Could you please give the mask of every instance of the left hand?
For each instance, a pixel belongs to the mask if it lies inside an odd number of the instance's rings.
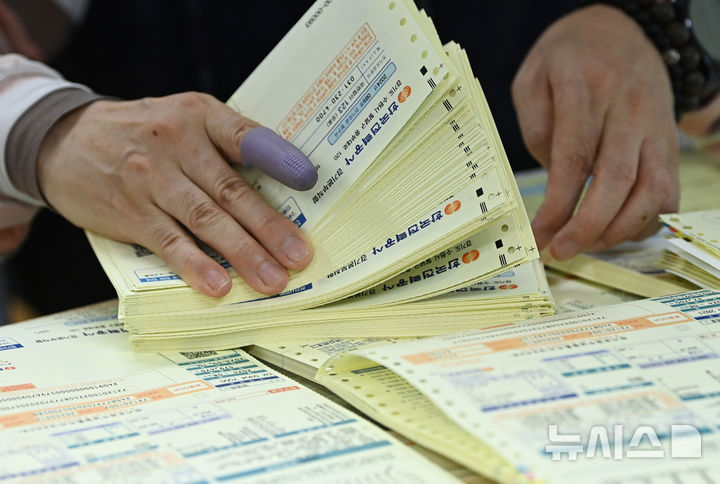
[[[522,134],[530,152],[549,172],[546,197],[533,222],[533,228],[539,249],[549,246],[553,256],[560,260],[568,259],[581,251],[603,250],[627,240],[641,240],[659,229],[658,214],[677,211],[679,194],[677,168],[678,144],[670,80],[662,57],[635,21],[620,10],[607,5],[594,5],[574,12],[552,24],[533,46],[514,80],[512,92]],[[574,211],[590,176],[592,180],[579,207]]]
[[[1,0],[0,1],[0,54],[14,52],[35,60],[44,60],[44,54],[36,43],[31,39],[18,15],[8,6]],[[5,48],[8,52],[4,52]]]

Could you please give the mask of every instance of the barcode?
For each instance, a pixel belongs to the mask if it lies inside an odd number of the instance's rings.
[[[443,105],[446,107],[447,111],[451,111],[453,108],[452,104],[447,99],[443,101]]]
[[[216,355],[218,353],[215,351],[192,351],[188,352],[181,352],[179,353],[188,359],[195,359],[207,357]]]
[[[152,255],[154,254],[148,249],[140,245],[136,244],[131,244],[134,250],[136,258],[140,258]]]
[[[431,89],[435,89],[436,85],[436,84],[432,78],[428,78],[427,82],[431,88]]]
[[[487,208],[486,201],[485,203],[484,201],[480,203],[481,212],[484,213],[485,213],[489,210]]]
[[[507,265],[507,262],[505,254],[501,254],[499,257],[499,260],[501,264],[503,267]]]

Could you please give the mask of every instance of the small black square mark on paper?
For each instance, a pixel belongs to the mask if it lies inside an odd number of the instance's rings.
[[[423,65],[420,69],[420,71],[421,75],[425,76],[428,71],[427,67]]]
[[[499,249],[503,247],[503,243],[502,239],[499,239],[495,241],[495,245],[497,249]]]
[[[477,189],[476,192],[477,197],[481,197],[484,193],[484,191],[482,187],[481,187]]]

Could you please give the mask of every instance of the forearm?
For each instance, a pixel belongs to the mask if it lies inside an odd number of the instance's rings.
[[[5,254],[16,248],[22,241],[27,231],[27,227],[39,208],[45,203],[38,187],[35,171],[38,150],[46,134],[62,116],[99,97],[85,87],[65,81],[54,71],[41,64],[33,62],[16,55],[0,56],[0,254]]]

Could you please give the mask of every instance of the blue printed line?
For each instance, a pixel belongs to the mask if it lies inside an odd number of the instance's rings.
[[[218,388],[237,385],[241,384],[245,384],[254,382],[270,380],[279,378],[278,376],[272,375],[271,376],[260,378],[231,382],[223,384],[215,385],[216,388]]]
[[[594,356],[600,354],[605,354],[609,353],[609,350],[596,350],[587,352],[568,355],[563,355],[551,357],[542,360],[546,362],[560,360],[571,359],[576,357],[587,356]]]
[[[710,290],[702,290],[688,294],[666,296],[655,298],[650,299],[658,302],[666,303],[670,301],[687,301],[694,300],[711,295],[715,296],[714,292]]]
[[[239,364],[248,363],[247,361],[243,362],[236,362],[228,361],[228,362],[212,364],[204,367],[187,368],[187,370],[197,375],[228,371],[249,370],[253,368],[259,368],[257,364],[251,363],[244,366],[238,366]]]
[[[209,358],[200,360],[196,360],[185,362],[176,363],[181,366],[193,365],[197,365],[203,362],[221,361],[233,358],[241,358],[244,362],[250,361],[236,353],[228,355]]]
[[[683,401],[688,401],[699,400],[709,398],[716,398],[720,397],[720,392],[712,392],[714,393],[701,394],[683,397],[681,397],[682,402]]]
[[[268,372],[262,369],[255,371],[243,371],[245,372],[233,371],[235,372],[227,371],[214,372],[203,374],[196,375],[200,377],[204,380],[207,381],[233,377],[253,375],[262,374],[267,374]]]
[[[310,290],[314,287],[312,283],[309,283],[305,285],[283,293],[255,299],[251,300],[237,302],[232,304],[243,304],[260,301],[272,299],[286,296]]]
[[[154,435],[176,430],[190,427],[207,423],[227,419],[232,417],[226,413],[225,415],[217,416],[205,419],[187,422],[187,423],[164,428],[146,432],[150,435]]]
[[[500,405],[480,407],[483,412],[488,412],[505,409],[523,406],[530,405],[552,401],[574,398],[578,396],[576,393],[572,393],[556,396],[546,397],[510,403]]]
[[[13,349],[21,348],[24,346],[20,344],[16,344],[14,345],[10,345],[0,346],[0,351],[3,351]]]
[[[702,320],[716,318],[720,316],[720,313],[715,314],[701,316],[695,317],[693,318],[697,320]]]
[[[646,363],[638,364],[639,368],[654,368],[658,367],[690,362],[703,360],[714,359],[718,358],[718,354],[706,354],[704,355],[694,356],[688,357],[668,359],[663,361]]]
[[[78,466],[80,462],[69,462],[64,464],[48,467],[22,472],[12,474],[8,474],[0,475],[0,480],[4,480],[31,476],[68,468]]]
[[[573,376],[585,375],[598,373],[602,373],[616,370],[632,368],[630,364],[625,363],[623,364],[614,365],[603,367],[593,368],[562,373],[562,376],[568,377]]]
[[[335,427],[352,423],[357,421],[354,419],[345,420],[329,424],[325,424],[307,428],[278,434],[274,435],[275,438],[288,437],[286,436],[296,435],[313,431],[319,430],[325,428]]]
[[[215,477],[219,481],[226,481],[270,472],[293,467],[307,463],[354,453],[365,451],[390,445],[390,441],[381,441],[377,442],[373,442],[360,446],[337,450],[322,454],[303,457],[280,463],[261,467],[241,472],[223,476]]]
[[[614,387],[610,387],[601,389],[591,390],[585,392],[586,395],[593,395],[615,391],[626,390],[634,388],[643,387],[653,386],[653,382],[642,382],[644,383],[626,385]]]
[[[137,432],[129,434],[109,437],[77,444],[68,445],[67,449],[74,449],[93,445],[108,442],[120,440],[128,438],[135,437],[141,435]]]
[[[117,320],[117,313],[112,315],[100,316],[92,318],[80,319],[78,320],[68,321],[63,324],[66,326],[74,326],[87,324],[96,322],[107,321],[112,321]]]

